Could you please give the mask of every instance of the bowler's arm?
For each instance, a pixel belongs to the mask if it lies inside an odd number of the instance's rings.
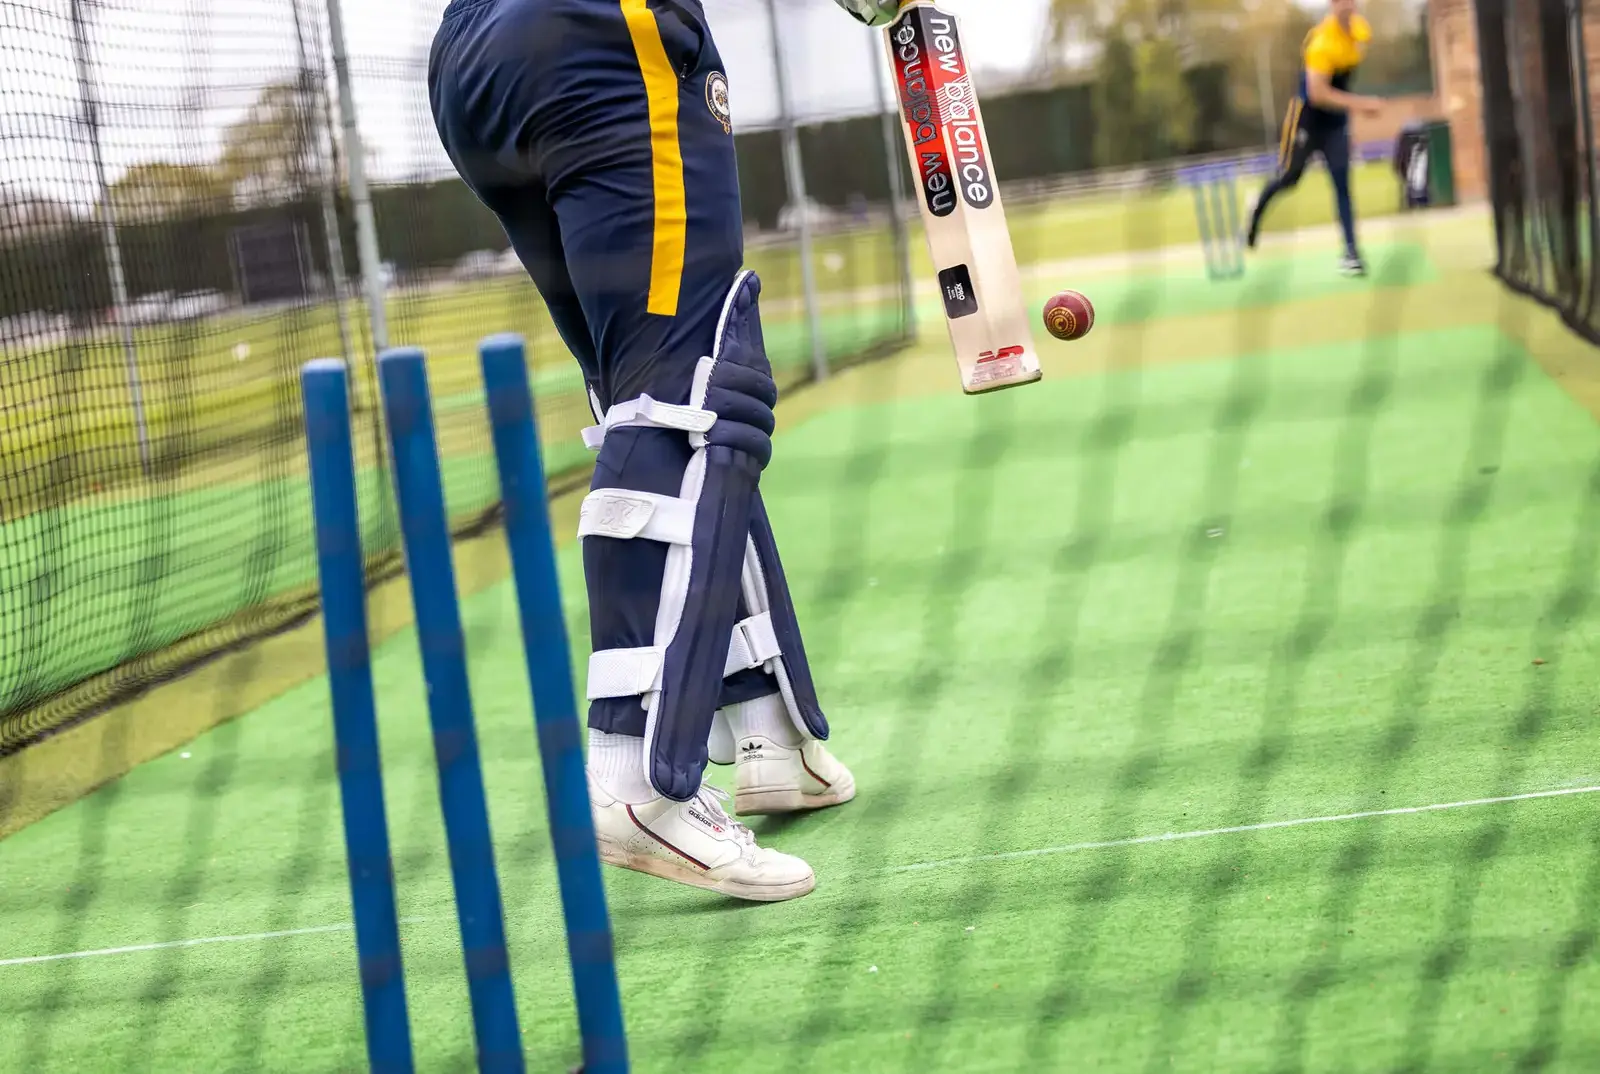
[[[1331,83],[1331,72],[1315,70],[1309,62],[1306,69],[1307,83],[1307,94],[1310,104],[1320,109],[1367,115],[1377,114],[1382,108],[1382,102],[1377,98],[1352,93],[1335,88]]]

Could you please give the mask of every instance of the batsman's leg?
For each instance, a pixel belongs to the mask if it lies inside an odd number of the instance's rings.
[[[759,327],[759,281],[740,271],[742,236],[725,75],[708,30],[691,4],[649,8],[642,0],[509,0],[468,15],[473,25],[435,54],[434,83],[458,88],[435,96],[441,130],[457,133],[451,156],[503,222],[546,295],[537,253],[554,245],[527,216],[555,221],[562,264],[581,312],[594,363],[589,390],[599,423],[585,438],[600,456],[581,524],[594,653],[589,671],[591,796],[606,861],[753,900],[785,899],[810,891],[815,879],[803,861],[757,847],[749,830],[726,817],[718,793],[702,784],[715,712],[738,713],[776,697],[789,708],[779,668],[792,665],[773,618],[746,585],[758,478],[770,457],[775,392]],[[827,734],[812,693],[810,708],[791,711],[789,725]],[[530,173],[497,185],[482,180],[518,166]]]
[[[830,730],[817,698],[796,615],[769,518],[758,491],[753,504],[749,544],[745,561],[744,589],[747,602],[770,621],[778,655],[769,665],[780,691],[722,710],[737,748],[735,811],[741,815],[782,813],[831,807],[852,800],[856,792],[853,774],[822,745]]]

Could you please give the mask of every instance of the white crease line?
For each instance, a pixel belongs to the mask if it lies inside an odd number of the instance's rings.
[[[247,934],[197,938],[57,954],[0,959],[0,967],[129,954],[214,944],[252,942],[352,931],[354,926],[348,923]],[[400,924],[412,924],[425,922],[427,918],[401,918]]]
[[[1600,785],[1583,786],[1412,807],[1405,807],[1137,837],[1119,840],[1087,842],[986,855],[955,858],[891,867],[880,872],[887,874],[917,872],[957,866],[1018,860],[1097,850],[1122,848],[1352,821],[1421,814],[1600,793]],[[351,923],[231,936],[208,937],[48,955],[0,959],[0,967],[119,955],[224,943],[253,942],[352,931]],[[427,918],[401,918],[400,924],[426,923]]]
[[[1019,860],[1097,850],[1121,848],[1334,823],[1399,816],[1431,813],[1536,800],[1600,793],[1600,784],[1446,803],[1267,822],[1254,824],[1138,837],[1116,840],[1079,843],[1017,851],[939,860],[891,867],[881,871],[888,874],[915,872],[958,866]]]

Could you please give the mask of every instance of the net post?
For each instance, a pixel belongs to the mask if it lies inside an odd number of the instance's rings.
[[[807,320],[813,374],[818,381],[825,380],[830,373],[826,341],[821,315],[815,263],[815,237],[809,211],[809,202],[801,149],[786,65],[787,61],[779,26],[777,0],[767,0],[771,44],[780,110],[781,134],[789,200],[798,213],[798,239],[804,304]]]

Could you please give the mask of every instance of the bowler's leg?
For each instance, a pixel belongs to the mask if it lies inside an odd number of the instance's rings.
[[[1251,210],[1245,238],[1247,247],[1254,248],[1258,241],[1260,228],[1269,204],[1279,193],[1293,188],[1298,184],[1311,157],[1317,147],[1311,130],[1305,120],[1303,103],[1297,99],[1292,102],[1284,123],[1277,173],[1267,183],[1257,196]]]
[[[1322,144],[1322,152],[1327,165],[1335,196],[1336,209],[1344,242],[1344,251],[1340,264],[1341,271],[1347,275],[1357,276],[1364,275],[1366,270],[1357,242],[1350,174],[1351,165],[1350,142],[1348,126],[1327,135]]]

